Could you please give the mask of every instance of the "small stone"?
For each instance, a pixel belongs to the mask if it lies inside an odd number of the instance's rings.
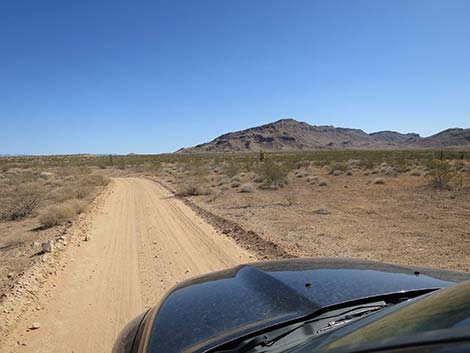
[[[13,278],[14,277],[14,273],[11,272],[7,274],[7,278]]]
[[[33,322],[29,328],[29,329],[34,330],[38,329],[42,326],[39,325],[41,324],[37,322]]]
[[[330,214],[330,210],[329,212],[326,208],[322,208],[318,209],[312,212],[315,214],[322,215],[326,215]]]
[[[45,253],[51,253],[53,250],[53,242],[50,240],[46,242],[41,244],[42,250]]]

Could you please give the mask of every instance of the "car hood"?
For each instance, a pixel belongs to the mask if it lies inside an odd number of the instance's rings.
[[[151,329],[148,352],[203,352],[212,347],[267,327],[307,316],[325,307],[349,301],[393,293],[435,288],[443,288],[470,278],[470,274],[423,268],[391,265],[367,261],[339,259],[294,259],[288,260],[258,263],[239,266],[229,270],[214,273],[184,282],[172,289],[152,314],[153,325]]]

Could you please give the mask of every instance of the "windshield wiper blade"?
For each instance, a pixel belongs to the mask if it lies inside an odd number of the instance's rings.
[[[282,341],[289,336],[293,336],[302,329],[303,332],[299,334],[299,338],[308,335],[319,335],[325,332],[369,315],[388,306],[384,301],[377,302],[330,311],[311,319],[284,327],[278,329],[243,341],[236,347],[229,349],[217,350],[216,353],[248,353],[258,347],[266,347],[264,351],[268,351],[270,347],[274,346],[277,342]],[[297,337],[292,337],[292,340],[296,340]]]

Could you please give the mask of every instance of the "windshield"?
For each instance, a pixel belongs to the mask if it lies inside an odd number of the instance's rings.
[[[463,283],[447,289],[436,292],[421,299],[411,300],[392,309],[392,313],[385,316],[379,314],[336,331],[318,340],[299,352],[309,352],[322,347],[321,351],[334,349],[347,346],[349,347],[374,342],[386,343],[408,336],[426,332],[431,332],[439,330],[454,329],[466,327],[470,327],[470,280]]]

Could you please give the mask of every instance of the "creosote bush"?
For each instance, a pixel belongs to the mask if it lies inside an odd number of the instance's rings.
[[[453,170],[452,165],[448,161],[436,159],[428,163],[427,166],[428,172],[427,177],[429,178],[431,186],[437,189],[445,189],[450,190],[454,188],[459,186],[460,182],[456,172]]]
[[[183,184],[178,186],[177,193],[178,195],[186,197],[189,196],[195,196],[204,195],[208,194],[208,192],[202,184],[202,181],[196,180],[189,180],[189,181]]]
[[[259,164],[257,170],[257,175],[263,180],[263,184],[267,185],[276,186],[283,186],[287,181],[288,170],[284,167],[270,160],[266,160]]]

